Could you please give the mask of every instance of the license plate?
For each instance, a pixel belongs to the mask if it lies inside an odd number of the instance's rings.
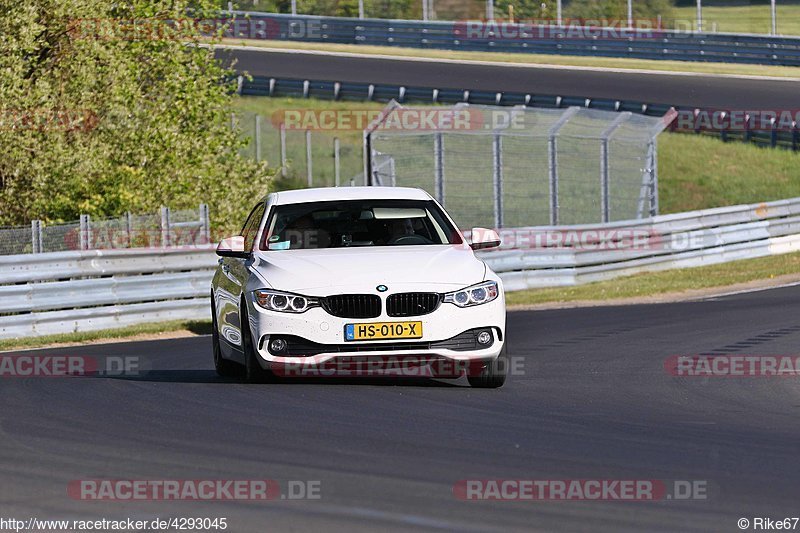
[[[365,323],[359,324],[349,324],[345,325],[345,341],[371,340],[396,339],[405,338],[413,339],[422,337],[422,321],[412,321],[410,322]]]

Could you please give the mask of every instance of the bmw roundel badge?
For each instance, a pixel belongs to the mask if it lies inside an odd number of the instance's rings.
[[[388,287],[384,285],[378,285],[376,288],[378,292],[386,292],[388,289]]]

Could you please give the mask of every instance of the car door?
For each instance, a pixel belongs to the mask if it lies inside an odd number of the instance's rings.
[[[219,260],[220,266],[216,278],[215,306],[217,311],[217,320],[220,338],[228,342],[220,344],[226,358],[239,359],[238,354],[231,353],[231,346],[224,346],[228,344],[240,349],[241,345],[241,325],[239,305],[242,293],[247,282],[249,274],[248,268],[252,261],[252,257],[244,258],[224,257]],[[241,234],[244,238],[244,249],[251,252],[267,205],[261,201],[251,212],[242,228]]]

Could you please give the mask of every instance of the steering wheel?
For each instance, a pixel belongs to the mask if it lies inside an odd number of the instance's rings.
[[[405,235],[389,241],[389,245],[403,245],[426,244],[432,244],[432,241],[427,238],[423,236],[417,235]]]

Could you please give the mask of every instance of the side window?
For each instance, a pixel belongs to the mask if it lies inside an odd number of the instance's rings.
[[[254,243],[259,226],[264,214],[265,208],[265,203],[262,202],[255,207],[246,221],[242,231],[242,235],[244,238],[244,249],[247,251],[252,251]]]

